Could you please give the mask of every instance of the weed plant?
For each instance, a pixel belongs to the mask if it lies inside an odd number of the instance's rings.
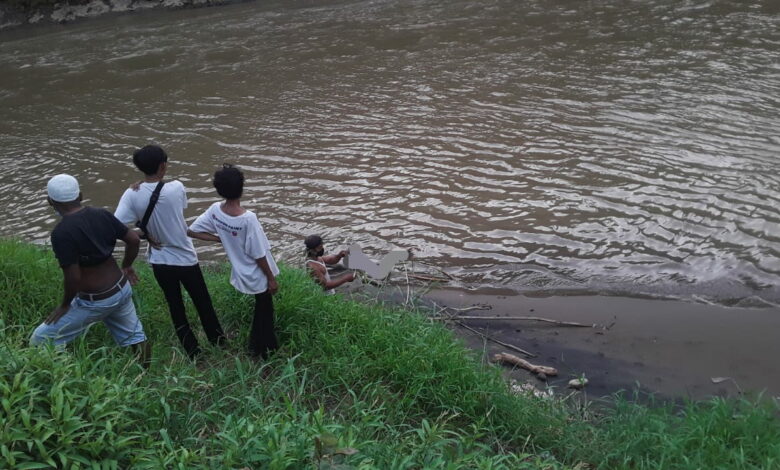
[[[206,351],[193,363],[183,353],[174,334],[165,303],[149,269],[138,262],[142,282],[134,289],[137,308],[155,350],[153,367],[145,373],[127,350],[116,348],[102,324],[62,352],[26,345],[31,332],[61,298],[61,274],[49,250],[14,241],[0,241],[0,468],[306,468],[455,469],[662,468],[780,469],[780,430],[773,406],[745,401],[716,400],[689,404],[681,410],[662,405],[648,407],[617,398],[614,408],[599,415],[579,412],[565,402],[512,394],[494,367],[482,365],[449,330],[417,313],[325,296],[303,271],[283,266],[275,303],[281,348],[268,362],[255,362],[244,352],[254,299],[237,293],[228,283],[228,271],[222,266],[208,266],[204,272],[217,312],[231,340],[226,349],[211,348],[202,336],[198,338]],[[200,331],[192,305],[187,305],[195,332]]]

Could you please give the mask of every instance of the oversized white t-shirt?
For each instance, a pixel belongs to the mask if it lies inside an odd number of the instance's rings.
[[[191,239],[186,235],[187,227],[182,211],[187,207],[187,198],[184,186],[181,182],[174,180],[164,184],[146,229],[153,239],[161,243],[162,249],[149,249],[147,253],[148,261],[152,264],[157,264],[179,266],[191,266],[198,263],[198,258]],[[132,224],[141,220],[148,206],[151,196],[158,183],[142,183],[138,191],[127,189],[122,196],[114,214],[120,221],[126,224]]]
[[[209,207],[206,212],[198,217],[189,228],[194,232],[209,233],[219,236],[232,266],[230,283],[239,291],[246,294],[255,294],[267,291],[268,281],[265,275],[256,263],[257,259],[265,257],[273,275],[278,275],[279,270],[271,253],[271,246],[257,217],[253,212],[247,211],[239,216],[231,216],[225,213],[221,209],[222,202],[216,202]]]

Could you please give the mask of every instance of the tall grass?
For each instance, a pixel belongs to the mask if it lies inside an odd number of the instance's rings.
[[[138,267],[143,282],[135,288],[136,305],[155,349],[152,370],[144,372],[128,352],[115,347],[105,328],[98,324],[64,353],[26,346],[29,335],[60,298],[60,273],[49,251],[14,241],[0,241],[0,468],[483,468],[488,469],[586,468],[584,462],[600,468],[775,468],[780,454],[780,430],[774,409],[748,402],[716,401],[690,404],[682,411],[664,406],[647,407],[620,400],[600,417],[573,410],[565,402],[512,395],[495,368],[484,366],[447,330],[416,313],[324,296],[302,271],[283,267],[275,305],[282,348],[268,362],[256,363],[244,351],[253,299],[234,292],[222,267],[207,267],[205,275],[219,316],[231,339],[227,350],[208,348],[194,364],[185,357],[173,332],[163,298],[148,268]]]

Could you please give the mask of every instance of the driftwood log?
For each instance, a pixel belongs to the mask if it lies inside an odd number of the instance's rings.
[[[556,369],[552,367],[536,365],[529,362],[519,357],[509,353],[500,353],[493,356],[493,361],[514,365],[527,370],[537,375],[542,374],[546,376],[556,376],[558,373]]]

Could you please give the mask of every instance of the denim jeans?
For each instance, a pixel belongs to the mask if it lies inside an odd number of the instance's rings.
[[[117,344],[121,346],[128,346],[142,342],[146,340],[142,324],[136,313],[135,307],[132,300],[132,290],[128,282],[119,292],[108,298],[95,301],[84,300],[78,297],[74,298],[68,311],[56,322],[52,324],[41,323],[34,331],[29,342],[34,345],[47,341],[51,341],[56,345],[63,345],[75,339],[85,333],[93,323],[102,321],[109,330]]]

